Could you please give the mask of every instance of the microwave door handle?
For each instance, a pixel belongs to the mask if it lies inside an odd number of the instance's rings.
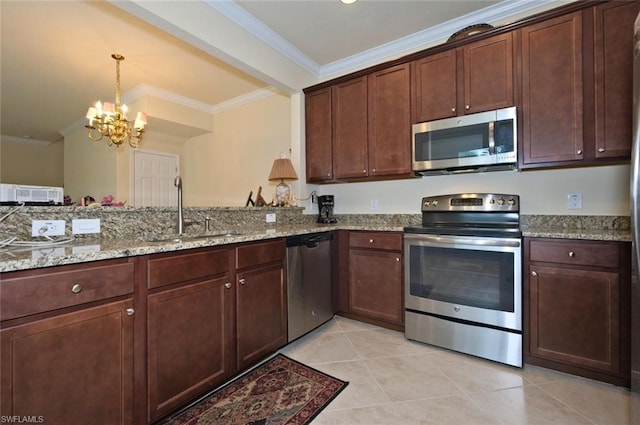
[[[490,155],[495,155],[495,121],[490,121],[488,124],[488,133],[489,151]]]

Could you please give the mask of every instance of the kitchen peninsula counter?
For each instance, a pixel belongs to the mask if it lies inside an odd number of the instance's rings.
[[[403,226],[378,224],[368,225],[352,225],[294,224],[268,228],[232,230],[230,235],[205,237],[192,240],[189,233],[184,233],[184,241],[163,241],[155,242],[150,240],[158,238],[123,237],[119,238],[77,238],[67,244],[43,248],[35,247],[31,248],[21,247],[0,250],[0,272],[7,272],[119,258],[231,244],[269,239],[304,234],[337,230],[403,231]],[[213,235],[220,232],[211,231]]]
[[[44,248],[0,248],[0,273],[119,258],[262,240],[316,232],[338,230],[391,231],[402,232],[405,226],[415,226],[420,224],[421,216],[416,214],[359,214],[337,215],[338,223],[328,225],[315,223],[315,216],[302,214],[303,208],[249,208],[219,208],[211,209],[199,208],[187,209],[191,217],[196,218],[196,225],[186,229],[186,240],[179,242],[168,241],[150,242],[154,237],[145,237],[141,230],[162,229],[172,229],[174,210],[163,208],[132,209],[107,209],[98,209],[103,215],[103,223],[109,224],[114,215],[126,217],[136,214],[138,226],[129,226],[128,220],[115,222],[104,229],[100,238],[81,236],[67,244]],[[524,237],[617,241],[631,241],[630,218],[625,216],[525,215],[521,215],[521,227]],[[233,217],[217,223],[232,235],[188,240],[189,235],[205,233],[199,226],[205,216],[222,213]],[[53,207],[45,209],[58,215],[50,218],[63,218],[69,221],[79,211],[83,213],[88,210],[57,208]],[[278,225],[259,224],[264,221],[264,214],[274,211],[278,214]],[[25,229],[31,218],[41,218],[27,216],[22,212],[14,216],[21,221],[15,225]],[[157,217],[165,215],[164,222],[159,222]],[[153,226],[149,226],[149,217],[153,217]],[[164,232],[163,236],[170,236],[171,232]],[[222,233],[212,229],[209,233]],[[257,216],[248,220],[249,215]],[[23,240],[31,240],[24,235]],[[97,213],[93,210],[91,216]]]

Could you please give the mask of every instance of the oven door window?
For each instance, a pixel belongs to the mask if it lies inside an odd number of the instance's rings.
[[[508,252],[417,246],[410,247],[410,272],[409,292],[412,296],[455,304],[500,311],[515,312],[514,281],[514,252]]]

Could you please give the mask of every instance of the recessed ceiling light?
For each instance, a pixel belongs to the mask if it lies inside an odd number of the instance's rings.
[[[352,4],[356,2],[358,0],[339,0],[344,4]]]

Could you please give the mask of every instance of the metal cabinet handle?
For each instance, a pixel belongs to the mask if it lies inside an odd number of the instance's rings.
[[[575,153],[577,153],[577,155],[582,155],[583,151],[581,150],[579,150]]]
[[[244,285],[246,282],[247,281],[243,278],[244,279],[240,279],[239,282],[240,284]]]
[[[400,262],[400,258],[398,257],[396,257],[396,262]]]
[[[227,289],[231,288],[232,284],[229,282],[225,283],[224,285]]]
[[[365,169],[364,168],[363,173],[367,173],[367,170]]]
[[[575,256],[575,252],[571,251],[568,253],[568,255],[570,258],[574,258]]]
[[[599,148],[598,147],[598,152],[602,153],[605,152],[605,148],[601,148],[603,147]]]
[[[531,275],[535,277],[536,275],[537,277],[537,272],[536,271],[532,271],[531,274]]]
[[[374,239],[372,237],[370,240],[369,238],[369,243],[374,243]]]
[[[71,291],[75,294],[77,294],[81,292],[83,288],[82,287],[80,284],[77,283],[72,286]]]
[[[451,108],[451,112],[454,113],[456,112],[456,108]]]
[[[467,110],[471,109],[470,108],[470,105],[466,105],[465,108]]]
[[[133,308],[127,308],[126,311],[127,316],[133,316],[135,313],[135,309]]]

